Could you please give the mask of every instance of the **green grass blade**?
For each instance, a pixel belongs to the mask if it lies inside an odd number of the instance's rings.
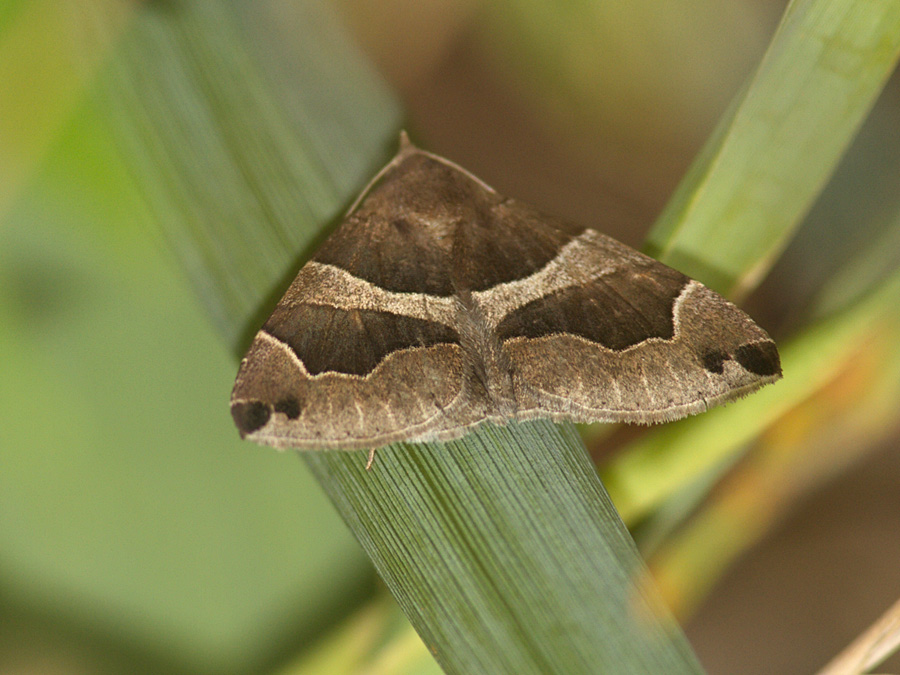
[[[865,6],[838,0],[801,0],[790,5],[763,61],[693,165],[651,233],[647,248],[655,255],[727,294],[740,295],[755,286],[801,221],[870,108],[900,54],[900,1]],[[665,427],[637,442],[605,468],[602,476],[624,518],[630,523],[647,515],[688,484],[718,467],[726,467],[733,456],[771,423],[814,392],[841,367],[868,325],[896,300],[890,281],[865,303],[810,328],[782,349],[785,380],[735,405]]]
[[[398,106],[377,77],[349,45],[340,25],[322,2],[296,4],[287,19],[243,3],[151,3],[140,16],[110,69],[110,109],[129,159],[165,233],[208,313],[236,354],[246,347],[248,333],[255,332],[303,254],[307,255],[327,224],[337,218],[355,191],[394,149],[400,117]]]
[[[700,672],[687,644],[646,584],[645,570],[572,426],[543,421],[500,428],[489,426],[456,442],[424,445],[396,444],[380,450],[371,473],[364,470],[364,453],[311,453],[303,455],[365,548],[396,598],[447,672],[580,673],[615,672]]]
[[[895,66],[900,52],[900,0],[861,4],[852,0],[794,0],[789,6],[761,64],[688,173],[651,232],[647,247],[651,254],[729,296],[740,296],[753,288],[766,273],[824,185]]]
[[[396,106],[344,41],[324,3],[302,3],[297,23],[267,21],[266,14],[239,3],[152,3],[140,16],[131,39],[111,68],[108,97],[117,104],[112,112],[131,161],[181,263],[225,340],[239,349],[260,323],[304,256],[393,146],[399,119]],[[351,529],[369,552],[421,633],[449,671],[471,673],[470,664],[515,664],[493,672],[595,672],[599,671],[693,673],[700,670],[680,632],[657,606],[625,527],[614,513],[575,433],[542,421],[524,427],[490,428],[446,448],[399,446],[382,452],[372,473],[365,473],[360,453],[318,453],[305,455]],[[293,69],[274,55],[282,53],[303,66]]]

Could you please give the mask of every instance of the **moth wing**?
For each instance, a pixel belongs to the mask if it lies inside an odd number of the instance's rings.
[[[452,243],[443,226],[444,208],[467,208],[465,198],[458,205],[446,195],[459,173],[407,147],[384,173],[381,180],[303,267],[251,345],[239,369],[231,400],[232,415],[243,437],[279,447],[352,449],[374,447],[402,439],[450,438],[492,415],[483,389],[473,382],[471,362],[455,326],[459,309],[452,272]],[[461,184],[474,190],[467,178]]]
[[[493,325],[511,364],[519,417],[523,419],[542,416],[586,422],[619,421],[648,423],[673,420],[741,396],[781,377],[778,351],[768,335],[737,307],[696,281],[598,232],[587,230],[561,250],[557,258],[543,270],[513,285],[491,289],[480,298],[483,305],[494,308]]]
[[[699,283],[599,233],[541,214],[530,206],[503,197],[454,164],[405,144],[350,214],[301,271],[253,342],[241,365],[232,395],[231,412],[243,437],[279,447],[367,449],[398,440],[452,439],[482,421],[544,416],[585,421],[657,422],[678,418],[744,394],[780,377],[779,357],[772,339],[740,310]]]

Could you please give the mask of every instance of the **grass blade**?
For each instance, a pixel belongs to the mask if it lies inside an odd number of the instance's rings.
[[[647,247],[651,254],[731,297],[742,296],[755,287],[782,250],[839,161],[896,64],[900,48],[900,1],[859,4],[850,0],[794,0],[788,8],[761,64],[693,165],[651,232]]]
[[[396,102],[349,44],[330,10],[321,2],[299,3],[286,18],[241,4],[199,2],[150,4],[140,16],[110,70],[110,111],[130,161],[165,233],[208,313],[235,353],[241,353],[297,267],[298,256],[308,255],[324,228],[338,216],[354,192],[394,147],[400,115]],[[291,69],[291,63],[303,63],[302,73]]]
[[[324,3],[303,3],[296,23],[268,16],[238,3],[193,2],[147,7],[111,72],[111,98],[121,106],[113,112],[131,160],[183,267],[224,338],[239,350],[280,293],[302,257],[382,159],[399,126],[396,107],[343,40]],[[679,631],[655,602],[625,528],[612,509],[576,435],[543,421],[522,427],[490,428],[441,450],[403,445],[381,452],[375,471],[365,474],[360,453],[312,453],[305,456],[351,529],[369,553],[419,630],[448,671],[469,673],[471,664],[516,664],[515,672],[595,672],[605,664],[615,671],[698,672],[699,668]],[[289,69],[275,54],[301,59],[303,69]],[[300,101],[282,92],[304,91]],[[287,43],[304,45],[299,57]]]
[[[897,601],[871,626],[840,654],[832,661],[819,671],[817,675],[839,675],[849,673],[863,673],[875,667],[900,648],[900,601]]]
[[[862,6],[845,0],[799,0],[790,4],[760,66],[704,148],[650,234],[648,249],[656,256],[732,296],[751,291],[784,246],[831,173],[893,69],[900,51],[900,1]],[[625,520],[631,522],[648,514],[674,492],[717,466],[726,467],[730,458],[780,416],[809,396],[842,365],[857,339],[891,302],[893,283],[889,282],[872,298],[840,316],[813,326],[782,350],[785,380],[737,405],[711,411],[702,417],[667,426],[630,447],[604,470],[604,479]]]
[[[687,644],[646,583],[645,571],[631,540],[596,475],[573,428],[543,421],[500,428],[489,426],[456,442],[424,445],[396,444],[380,450],[371,473],[364,470],[364,453],[311,453],[303,455],[369,554],[383,578],[446,672],[586,673],[607,672],[700,672]]]

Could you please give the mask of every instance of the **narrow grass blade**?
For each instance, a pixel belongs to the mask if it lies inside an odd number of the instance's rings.
[[[789,6],[762,62],[692,167],[652,230],[647,247],[651,254],[731,297],[741,296],[754,288],[780,253],[830,175],[896,65],[900,47],[900,0],[861,4],[852,0],[794,0]]]
[[[841,675],[861,673],[865,673],[876,666],[900,648],[900,599],[892,607],[840,654],[816,675]]]
[[[847,467],[866,460],[867,455],[882,448],[897,434],[897,412],[900,408],[900,316],[886,311],[877,322],[872,323],[830,381],[773,425],[745,456],[722,477],[722,471],[711,472],[719,479],[714,492],[705,491],[705,501],[686,518],[679,519],[678,527],[650,557],[650,566],[674,613],[684,619],[704,600],[713,585],[734,562],[766,536],[803,500],[824,484],[840,479]],[[685,490],[681,489],[652,516],[655,522],[678,506]],[[647,553],[643,522],[639,536],[642,552]]]

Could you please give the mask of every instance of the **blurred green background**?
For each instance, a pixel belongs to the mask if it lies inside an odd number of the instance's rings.
[[[373,672],[436,672],[427,653],[389,603],[366,560],[303,465],[292,455],[239,442],[226,407],[244,335],[223,335],[221,318],[209,315],[200,276],[153,202],[122,118],[139,119],[153,74],[129,62],[141,41],[166,40],[171,27],[216,30],[219,13],[202,2],[100,0],[71,4],[56,0],[4,0],[0,10],[0,673],[185,672],[358,672],[339,656],[363,651]],[[337,114],[326,93],[346,87],[372,87],[373,109],[358,113],[363,149],[353,171],[332,179],[334,192],[348,199],[374,167],[372,146],[389,153],[393,127],[403,119],[421,144],[462,164],[499,190],[638,246],[690,163],[763,53],[784,7],[770,2],[700,2],[678,7],[656,3],[414,2],[408,0],[317,2],[269,1],[248,10],[226,2],[235,33],[196,41],[197,64],[223,57],[245,69],[268,58],[269,87],[284,83],[283,101],[305,96],[319,104],[321,117]],[[846,426],[820,473],[810,469],[766,509],[758,494],[747,511],[760,519],[742,532],[748,545],[780,522],[775,534],[727,574],[704,606],[706,588],[723,574],[727,560],[684,605],[696,609],[688,634],[710,672],[800,672],[821,665],[900,595],[900,465],[896,450],[896,386],[877,391],[878,414]],[[874,275],[892,273],[900,259],[900,84],[895,76],[794,241],[747,305],[759,323],[784,340],[809,318],[814,298],[840,300]],[[826,443],[815,430],[871,390],[878,365],[862,361],[773,433],[774,445]],[[308,69],[331,74],[319,90],[291,91]],[[186,157],[204,151],[202,142],[173,120],[171,134],[184,137]],[[286,275],[310,243],[287,233],[294,257],[278,261]],[[185,205],[225,198],[180,186]],[[250,76],[234,84],[234,102],[254,95]],[[327,51],[338,42],[355,55],[350,66]],[[200,227],[216,228],[208,211],[196,215]],[[189,107],[202,97],[172,90]],[[234,144],[263,142],[236,132]],[[198,71],[197,84],[217,74]],[[864,353],[895,353],[876,345]],[[259,308],[235,306],[248,317]],[[222,219],[243,216],[223,208]],[[338,215],[322,206],[322,220]],[[597,444],[600,458],[614,452]]]

